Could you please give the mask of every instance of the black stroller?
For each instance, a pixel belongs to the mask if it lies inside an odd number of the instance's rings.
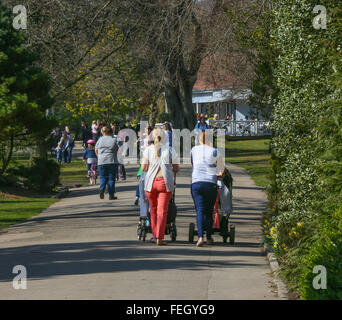
[[[229,243],[234,245],[235,241],[235,226],[229,223],[229,218],[232,213],[233,209],[232,204],[232,193],[233,179],[227,167],[223,178],[218,179],[218,202],[219,222],[220,228],[213,228],[212,231],[213,234],[218,233],[223,238],[223,242],[227,244],[227,240],[229,237]],[[195,228],[195,224],[190,222],[189,229],[189,242],[194,242],[194,236],[199,234]]]
[[[172,243],[173,242],[175,242],[177,237],[177,230],[176,223],[177,211],[177,207],[175,203],[176,178],[176,174],[174,177],[174,190],[172,196],[170,200],[167,216],[167,223],[165,233],[165,235],[170,235]],[[148,211],[148,216],[146,217],[142,217],[139,222],[137,229],[137,231],[138,239],[145,242],[147,234],[152,232],[150,213]]]

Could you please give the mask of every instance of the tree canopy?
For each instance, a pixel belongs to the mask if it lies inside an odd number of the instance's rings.
[[[46,118],[45,111],[51,107],[53,101],[49,94],[50,86],[49,76],[34,64],[38,61],[37,55],[25,47],[25,43],[26,39],[23,33],[15,30],[12,26],[13,17],[10,11],[1,6],[0,15],[0,125],[1,129],[0,134],[1,145],[0,147],[1,173],[5,172],[11,159],[14,148],[17,149],[31,141],[43,143],[41,142],[49,133],[55,121]]]

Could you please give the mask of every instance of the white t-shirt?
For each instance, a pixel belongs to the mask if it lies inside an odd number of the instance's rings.
[[[97,125],[96,124],[92,124],[92,133],[95,134],[97,133],[96,127]]]
[[[193,147],[190,154],[192,159],[193,167],[191,181],[191,183],[202,182],[208,182],[216,184],[217,179],[216,175],[217,173],[217,159],[222,156],[219,151],[215,148],[205,145],[200,145]]]

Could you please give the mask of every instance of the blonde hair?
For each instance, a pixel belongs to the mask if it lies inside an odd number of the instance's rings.
[[[105,135],[111,135],[113,133],[112,129],[106,126],[104,126],[101,130],[102,134]]]
[[[157,127],[153,130],[152,134],[152,138],[154,142],[155,158],[159,158],[161,155],[161,147],[164,145],[165,141],[165,131],[159,127]]]

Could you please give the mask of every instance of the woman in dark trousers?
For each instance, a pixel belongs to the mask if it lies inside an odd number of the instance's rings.
[[[116,138],[113,138],[113,134],[111,128],[103,127],[102,132],[103,136],[98,140],[95,146],[95,151],[98,158],[98,164],[100,176],[100,198],[104,199],[105,190],[108,185],[109,200],[113,200],[117,199],[114,194],[115,194],[115,178],[117,170],[117,165],[118,161],[117,158],[118,144]]]
[[[207,243],[212,245],[213,241],[212,237],[213,211],[217,196],[217,177],[222,175],[224,168],[224,164],[221,155],[217,149],[212,147],[212,142],[213,138],[211,133],[203,131],[199,134],[199,144],[191,149],[191,161],[193,167],[191,181],[191,191],[196,211],[196,219],[199,239],[196,245],[201,248],[204,244],[203,237],[204,230],[206,231]]]

